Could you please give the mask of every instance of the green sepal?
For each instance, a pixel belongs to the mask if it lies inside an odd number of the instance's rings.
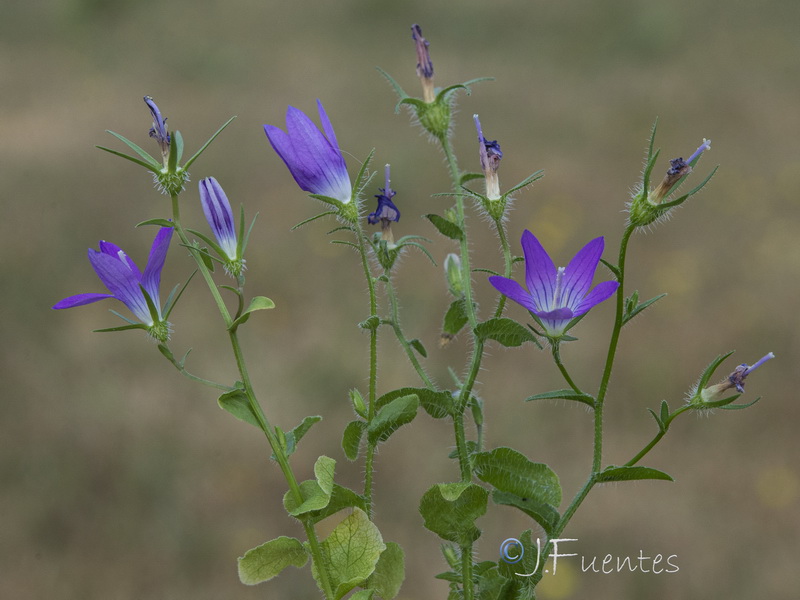
[[[302,422],[290,431],[285,434],[285,445],[284,443],[285,456],[287,457],[294,453],[299,442],[314,424],[322,420],[322,416],[309,416],[304,418]],[[277,460],[273,452],[270,459]]]
[[[618,267],[605,260],[601,258],[600,261],[604,266],[610,270],[618,281],[621,277],[621,272]]]
[[[681,196],[675,200],[658,205],[663,208],[670,208],[676,206],[678,206],[697,193],[708,183],[718,170],[719,166],[716,166],[703,181],[689,192]],[[674,186],[676,187],[680,185],[680,181]]]
[[[333,600],[339,600],[354,588],[363,585],[375,570],[380,556],[386,548],[379,530],[369,519],[364,511],[357,508],[350,515],[340,522],[327,538],[321,544],[324,564],[334,591]],[[319,565],[312,564],[312,574],[319,584]]]
[[[217,401],[219,406],[237,418],[258,428],[261,429],[261,424],[253,411],[246,393],[241,389],[237,388],[220,396]]]
[[[274,302],[269,298],[262,296],[256,296],[252,298],[248,307],[231,325],[230,329],[232,330],[248,320],[252,312],[260,310],[266,310],[274,308],[275,306]]]
[[[516,185],[511,188],[502,195],[507,198],[511,194],[521,189],[526,187],[544,177],[544,170],[538,170],[532,174]]]
[[[367,426],[366,422],[359,420],[353,420],[345,428],[342,441],[342,447],[346,457],[351,461],[355,461],[358,457],[360,449],[361,440],[365,431]]]
[[[546,464],[533,462],[517,451],[507,447],[499,447],[490,451],[476,454],[472,457],[473,463],[473,472],[475,476],[502,492],[513,494],[523,499],[527,498],[542,504],[547,504],[557,507],[561,501],[562,493],[559,479],[555,472]]]
[[[415,393],[396,398],[387,404],[381,407],[367,427],[367,434],[370,445],[375,445],[386,440],[400,427],[412,421],[416,416],[419,405],[419,398]]]
[[[244,231],[245,217],[244,209],[243,205],[240,205],[240,218],[239,235],[237,241],[237,256],[241,258],[244,256],[249,240],[249,238],[258,217],[259,213],[255,214],[246,232]]]
[[[188,170],[191,165],[206,149],[214,140],[237,116],[233,116],[221,126],[185,164],[183,168],[184,170]]]
[[[638,292],[634,291],[629,298],[625,299],[625,310],[622,322],[623,325],[630,321],[634,317],[640,313],[645,309],[668,294],[665,293],[661,294],[644,302],[640,303],[638,301]]]
[[[380,555],[374,571],[367,581],[365,585],[374,590],[383,600],[391,600],[396,597],[399,592],[405,576],[404,555],[403,549],[397,544],[393,542],[385,542],[386,548]],[[354,595],[351,599],[357,597]]]
[[[294,538],[281,536],[247,551],[243,556],[238,559],[238,573],[241,582],[246,585],[255,585],[269,580],[275,577],[287,567],[292,566],[299,568],[303,567],[308,559],[308,553],[301,542]]]
[[[453,394],[449,391],[439,391],[423,388],[404,387],[389,392],[380,397],[376,401],[376,407],[380,409],[396,399],[404,396],[413,395],[417,397],[420,405],[430,416],[436,419],[445,418],[456,414]]]
[[[761,399],[760,396],[750,402],[745,404],[727,404],[718,407],[724,410],[740,410],[751,407]],[[730,402],[731,402],[740,396],[738,393]]]
[[[114,327],[109,328],[97,329],[93,330],[93,332],[109,332],[122,331],[134,329],[141,329],[147,331],[148,327],[140,322],[132,324]]]
[[[431,214],[433,213],[424,215],[436,228],[441,234],[451,239],[459,241],[464,240],[464,234],[462,229],[458,225],[439,215]]]
[[[696,388],[699,391],[706,388],[713,374],[722,363],[735,352],[731,351],[725,354],[717,356],[706,368],[701,375]]]
[[[459,181],[459,185],[463,187],[467,182],[474,180],[481,179],[485,179],[485,175],[482,173],[465,173],[461,175]]]
[[[184,149],[184,141],[180,132],[176,131],[171,134],[171,143],[175,145],[176,151],[176,158],[177,156],[176,164],[179,164],[182,158]]]
[[[442,328],[442,332],[447,335],[454,336],[458,334],[468,322],[468,318],[466,312],[466,299],[462,296],[451,303],[444,317]]]
[[[525,401],[560,399],[576,401],[587,405],[593,408],[595,407],[595,398],[589,394],[576,392],[571,389],[563,389],[534,395],[525,399]]]
[[[178,144],[170,143],[167,164],[167,168],[170,173],[176,173],[178,169],[179,151]],[[181,140],[180,145],[180,153],[182,153],[183,147],[183,140],[178,131],[172,133],[171,140],[174,141],[176,136],[180,137]]]
[[[144,162],[128,155],[123,154],[117,151],[100,146],[98,148],[134,162],[143,166],[149,170],[156,172],[162,168],[162,164],[142,148],[130,140],[119,134],[109,130],[105,131],[124,143],[137,154],[142,158]]]
[[[516,347],[520,346],[525,342],[532,342],[541,348],[535,337],[524,326],[509,318],[502,317],[500,318],[493,318],[478,324],[474,330],[475,336],[482,340],[492,339],[498,342],[505,347]]]
[[[594,482],[599,483],[640,480],[645,480],[652,479],[659,480],[674,481],[672,477],[664,472],[653,468],[637,466],[615,466],[611,465],[599,473],[594,476]]]
[[[532,498],[498,490],[493,490],[492,499],[496,504],[501,505],[512,506],[519,509],[537,522],[549,536],[551,535],[559,521],[560,515],[558,511],[553,505],[543,502],[539,502]]]
[[[136,224],[135,227],[150,225],[156,225],[160,227],[174,227],[174,223],[168,219],[158,218],[146,220]]]
[[[363,397],[357,388],[352,388],[349,393],[349,397],[354,410],[357,415],[365,419],[369,418],[368,417],[368,410],[365,402]]]
[[[288,489],[283,499],[284,507],[290,515],[297,517],[306,513],[323,509],[330,503],[333,487],[334,470],[336,461],[326,456],[319,456],[314,466],[315,480],[307,480],[300,483],[300,489],[302,500],[299,504],[292,491]]]
[[[194,270],[185,283],[177,292],[179,284],[175,286],[168,296],[165,302],[163,311],[164,313],[164,320],[167,320],[182,295],[197,272],[197,270]]]
[[[463,545],[472,543],[480,537],[481,531],[475,526],[474,521],[486,512],[488,503],[488,491],[484,488],[473,483],[440,483],[430,488],[421,498],[419,510],[424,520],[424,526],[444,539]]]
[[[393,88],[399,99],[396,105],[394,110],[395,114],[399,113],[402,100],[409,98],[408,94],[403,90],[399,83],[380,67],[375,67],[387,80]]]
[[[186,227],[186,231],[199,238],[212,249],[218,254],[218,256],[225,260],[229,259],[217,242],[204,234],[200,232]]]

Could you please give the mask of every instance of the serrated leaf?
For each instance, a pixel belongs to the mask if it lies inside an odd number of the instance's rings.
[[[320,456],[315,463],[314,470],[316,480],[306,480],[299,484],[302,500],[299,504],[291,489],[284,496],[284,506],[289,514],[296,516],[313,511],[325,508],[330,501],[334,483],[333,483],[335,460],[326,456]]]
[[[536,501],[534,498],[520,496],[516,494],[501,491],[496,489],[492,495],[492,499],[496,504],[516,507],[535,520],[544,530],[548,535],[552,533],[560,518],[558,510],[550,504]]]
[[[416,394],[402,396],[393,400],[381,408],[367,427],[367,432],[369,443],[373,445],[384,441],[390,437],[393,432],[403,425],[409,423],[415,418],[419,404],[419,400]]]
[[[248,398],[243,390],[237,389],[221,395],[218,399],[219,406],[237,418],[261,429],[261,425],[252,409]]]
[[[445,315],[442,328],[443,333],[449,335],[453,336],[457,335],[468,322],[468,318],[466,312],[466,299],[462,297],[452,302],[449,307]]]
[[[611,465],[595,476],[595,481],[598,483],[621,481],[627,481],[653,479],[670,481],[674,481],[672,477],[666,473],[653,468],[637,466],[615,466]]]
[[[345,455],[350,461],[354,461],[358,458],[362,436],[366,429],[367,425],[364,421],[356,420],[349,423],[346,427],[343,434],[342,445]]]
[[[536,343],[536,340],[529,330],[522,325],[512,319],[503,317],[504,318],[493,318],[478,324],[475,330],[475,335],[482,339],[492,339],[507,347],[517,347],[528,341]]]
[[[379,530],[369,519],[364,511],[356,508],[353,513],[344,519],[321,544],[332,586],[334,590],[334,600],[339,600],[355,587],[363,585],[374,571],[381,554],[386,548]],[[312,564],[312,573],[319,582],[317,566]]]
[[[464,238],[464,234],[461,228],[456,224],[450,221],[445,218],[435,214],[424,215],[442,235],[455,240],[460,241]]]
[[[435,485],[424,494],[420,502],[419,510],[424,520],[424,526],[444,539],[461,544],[473,543],[482,533],[473,522],[487,511],[488,491],[482,487],[472,483],[443,483]]]
[[[300,541],[292,537],[281,536],[249,550],[244,555],[238,559],[238,570],[240,581],[247,585],[255,585],[269,580],[276,576],[284,569],[289,566],[300,568],[306,564],[309,555]]]
[[[528,498],[540,503],[558,506],[561,501],[561,489],[558,477],[552,469],[545,464],[533,462],[517,451],[507,447],[499,447],[491,451],[475,454],[473,458],[473,472],[480,479],[501,491],[511,493],[523,498]]]
[[[375,590],[380,597],[384,600],[392,600],[399,592],[403,581],[405,577],[404,560],[404,553],[401,547],[397,544],[393,542],[386,542],[386,548],[381,554],[374,571],[367,581],[366,585],[370,588]]]
[[[534,395],[525,399],[526,403],[528,401],[558,399],[570,400],[580,402],[594,408],[595,400],[593,396],[584,393],[582,394],[570,389],[563,389]]]

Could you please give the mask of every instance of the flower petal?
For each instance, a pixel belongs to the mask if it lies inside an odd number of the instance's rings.
[[[114,298],[114,296],[110,294],[92,293],[85,293],[68,297],[61,300],[52,307],[54,309],[64,309],[93,303],[108,298]]]
[[[526,283],[530,296],[535,303],[538,310],[547,310],[552,308],[553,297],[556,280],[556,268],[553,262],[536,237],[530,231],[526,230],[522,234],[521,243],[525,258]]]
[[[598,284],[586,297],[582,299],[578,305],[574,310],[574,316],[579,316],[587,312],[595,306],[613,295],[619,286],[619,282],[615,281],[607,281]]]
[[[325,136],[336,151],[341,159],[341,151],[332,125],[326,113],[320,100],[317,99],[318,112]]]
[[[173,227],[162,227],[159,230],[153,242],[147,264],[141,280],[142,285],[155,305],[160,317],[161,311],[159,293],[161,274],[173,232]],[[149,316],[149,309],[147,313]]]
[[[138,277],[125,263],[110,255],[99,251],[89,250],[89,260],[98,276],[115,298],[123,302],[140,321],[151,326],[152,320],[148,308],[140,287],[140,281]]]
[[[224,191],[215,178],[210,177],[200,181],[199,188],[202,207],[206,218],[220,246],[230,260],[235,260],[237,256],[237,239],[231,207]]]
[[[518,303],[530,311],[535,311],[536,307],[533,300],[528,292],[524,290],[519,283],[511,279],[500,276],[490,276],[489,281],[493,287],[512,300]]]
[[[604,240],[602,236],[589,242],[578,252],[565,269],[562,282],[563,288],[563,305],[575,310],[589,290],[591,286],[598,263],[604,248]]]
[[[99,247],[100,251],[113,257],[127,265],[136,275],[140,280],[142,275],[138,267],[134,262],[120,247],[113,243],[102,240],[99,243]]]

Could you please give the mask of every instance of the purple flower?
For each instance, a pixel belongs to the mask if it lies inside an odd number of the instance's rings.
[[[604,247],[603,236],[592,240],[579,251],[566,267],[556,268],[550,257],[533,234],[527,230],[522,235],[521,243],[524,250],[527,292],[517,281],[500,276],[489,277],[490,283],[500,292],[524,307],[537,317],[548,336],[554,338],[561,337],[570,321],[587,313],[591,308],[610,297],[620,285],[615,281],[607,281],[599,284],[590,291],[591,284]]]
[[[346,204],[351,201],[352,189],[345,162],[340,149],[332,126],[320,101],[316,100],[324,134],[317,127],[311,119],[299,109],[288,106],[286,118],[286,132],[272,125],[264,125],[265,132],[272,146],[287,166],[300,188],[310,193],[329,197]]]
[[[416,72],[422,83],[423,87],[423,98],[426,103],[430,103],[435,100],[434,83],[433,85],[434,70],[429,51],[429,42],[423,37],[421,28],[417,23],[411,26],[412,32],[412,38],[415,42],[417,57],[417,61]]]
[[[89,249],[88,254],[89,260],[98,276],[108,289],[111,294],[87,293],[71,296],[60,301],[52,308],[62,309],[85,305],[107,298],[114,298],[125,304],[141,323],[151,328],[163,321],[159,295],[161,274],[173,231],[173,227],[162,227],[155,237],[144,273],[143,274],[124,251],[114,244],[104,241],[99,242],[99,250]],[[151,314],[145,294],[149,297],[155,307],[156,315]]]
[[[497,200],[501,198],[499,183],[499,178],[497,174],[501,159],[504,157],[499,144],[496,140],[488,141],[484,136],[479,118],[476,113],[473,117],[476,127],[478,135],[480,163],[485,176],[485,181],[486,197],[490,200]]]
[[[144,100],[150,110],[153,120],[153,125],[148,134],[157,141],[161,149],[163,157],[166,158],[169,154],[169,148],[171,140],[166,127],[166,118],[163,118],[158,107],[151,96],[145,96]]]
[[[214,177],[210,177],[199,181],[199,189],[202,207],[206,218],[225,256],[232,261],[237,260],[237,238],[231,206],[223,190]]]

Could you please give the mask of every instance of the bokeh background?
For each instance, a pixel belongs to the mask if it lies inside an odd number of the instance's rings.
[[[611,259],[623,228],[625,199],[639,177],[648,131],[659,116],[660,173],[671,157],[690,154],[705,136],[714,142],[698,173],[721,166],[709,187],[652,232],[633,238],[628,280],[645,298],[668,291],[669,296],[626,328],[607,408],[606,464],[626,462],[655,432],[646,408],[679,403],[706,364],[719,353],[738,350],[723,371],[772,351],[778,356],[749,380],[745,399],[764,397],[752,410],[683,417],[644,463],[669,471],[677,482],[642,482],[596,487],[566,532],[579,541],[569,548],[585,556],[677,555],[677,574],[582,574],[579,559],[564,559],[541,587],[541,599],[698,598],[795,598],[799,585],[800,481],[797,396],[800,191],[799,107],[800,5],[795,0],[634,2],[544,1],[187,1],[45,0],[4,4],[0,28],[0,188],[2,192],[2,416],[0,420],[0,597],[12,599],[127,599],[312,598],[318,595],[308,574],[290,570],[274,581],[249,589],[238,582],[235,557],[277,535],[303,535],[280,508],[285,486],[258,432],[218,409],[213,392],[180,377],[141,333],[95,334],[90,330],[118,324],[107,303],[57,313],[49,307],[65,295],[102,290],[84,254],[102,238],[118,243],[143,265],[154,230],[133,228],[138,221],[168,215],[169,207],[142,169],[94,149],[95,144],[122,147],[103,130],[113,129],[152,149],[143,94],[152,94],[192,151],[232,114],[238,118],[197,163],[183,201],[186,222],[204,230],[195,182],[214,174],[235,203],[260,214],[250,242],[248,288],[275,299],[277,309],[256,315],[242,332],[251,367],[272,421],[289,429],[307,414],[324,416],[292,460],[300,477],[307,478],[319,453],[337,459],[339,482],[358,487],[363,466],[346,462],[338,442],[350,414],[346,391],[366,387],[368,339],[355,325],[369,313],[358,259],[345,247],[330,244],[323,221],[290,233],[289,229],[320,208],[298,189],[263,137],[262,123],[282,124],[288,103],[313,114],[316,97],[324,101],[352,171],[374,146],[377,168],[390,161],[402,219],[395,232],[428,235],[438,263],[454,247],[419,216],[448,207],[443,158],[404,114],[394,115],[395,95],[374,67],[388,70],[412,95],[419,95],[410,25],[418,21],[430,41],[438,85],[493,75],[459,100],[454,141],[463,169],[478,170],[471,114],[480,113],[487,137],[503,144],[502,185],[508,186],[542,167],[547,177],[519,196],[508,224],[516,248],[523,228],[534,230],[561,265],[592,236],[605,235]],[[591,416],[578,405],[522,403],[529,394],[563,386],[547,354],[530,347],[510,350],[492,346],[478,388],[486,402],[488,446],[511,445],[558,471],[568,499],[580,485],[590,464]],[[450,426],[422,415],[382,447],[377,464],[377,521],[385,537],[405,547],[408,576],[400,598],[444,598],[447,586],[432,576],[444,569],[436,537],[422,528],[417,499],[434,483],[457,479]],[[438,349],[439,326],[448,302],[441,270],[413,251],[404,258],[397,275],[406,329],[428,346],[430,372],[445,383],[448,364],[460,372],[469,346],[464,338]],[[235,376],[219,317],[198,279],[173,316],[175,351],[193,348],[189,366],[211,378],[228,381]],[[612,318],[611,305],[598,307],[575,331],[582,341],[565,349],[564,358],[589,390],[596,386]],[[499,542],[530,526],[514,509],[494,506],[481,522],[480,559],[496,559]],[[381,392],[416,382],[387,331],[381,342]],[[500,268],[492,232],[475,216],[470,218],[476,267]],[[163,275],[166,290],[189,274],[191,263],[176,244]],[[479,299],[488,307],[493,296],[482,275],[475,276]]]

